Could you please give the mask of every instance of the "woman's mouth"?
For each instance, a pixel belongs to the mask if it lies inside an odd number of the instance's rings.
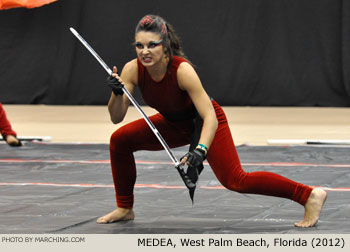
[[[143,57],[143,62],[148,63],[150,63],[152,60],[152,58],[150,57]]]

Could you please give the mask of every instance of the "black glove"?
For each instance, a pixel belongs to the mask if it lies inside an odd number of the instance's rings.
[[[199,167],[203,162],[206,158],[206,156],[204,150],[198,149],[194,149],[194,150],[189,152],[182,157],[181,160],[186,157],[187,159],[186,163],[190,164],[188,165],[194,167]]]
[[[124,95],[122,94],[124,93],[122,89],[124,86],[118,79],[111,75],[107,78],[106,82],[107,80],[107,85],[111,88],[113,92],[116,96],[120,95]]]
[[[195,150],[189,152],[182,157],[181,160],[185,157],[187,157],[187,159],[186,163],[190,164],[189,165],[186,174],[191,180],[195,185],[196,183],[199,175],[203,169],[203,162],[206,158],[205,151],[201,149],[193,149]]]

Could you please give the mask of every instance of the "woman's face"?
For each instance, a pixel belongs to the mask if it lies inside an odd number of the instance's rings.
[[[146,67],[154,66],[155,65],[161,62],[166,56],[165,52],[160,35],[156,33],[152,32],[139,31],[135,36],[135,46],[137,55],[142,64]]]

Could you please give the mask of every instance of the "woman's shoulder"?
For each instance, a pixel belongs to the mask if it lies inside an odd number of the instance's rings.
[[[137,59],[133,59],[125,64],[122,71],[122,77],[126,78],[136,84],[137,83],[138,71],[138,66]]]
[[[173,63],[172,63],[175,68],[179,68],[185,65],[187,67],[189,67],[194,68],[194,67],[190,61],[186,58],[178,56],[173,56],[173,60],[172,58]]]
[[[198,74],[197,73],[192,64],[186,60],[187,61],[182,61],[179,65],[177,69],[177,73],[176,73],[180,89],[184,90],[186,89],[185,87],[186,83],[188,83],[192,85],[191,83],[195,81],[199,80]]]
[[[193,65],[186,59],[185,58],[177,57],[176,62],[177,60],[177,72],[180,73],[184,71],[186,72],[187,71],[195,71]]]
[[[138,65],[137,58],[133,59],[128,62],[124,65],[124,69],[131,69],[136,68],[137,70]]]
[[[134,59],[130,61],[125,64],[123,68],[123,72],[127,73],[128,74],[137,74],[138,70],[138,66],[137,59]]]

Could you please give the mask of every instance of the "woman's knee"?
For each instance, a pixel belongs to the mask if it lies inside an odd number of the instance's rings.
[[[243,171],[239,173],[235,173],[227,174],[221,178],[218,178],[221,184],[226,188],[233,191],[238,192],[240,193],[245,191],[245,182],[244,182],[248,174],[248,173],[247,173]]]
[[[130,138],[128,132],[128,130],[124,127],[122,127],[118,129],[111,135],[110,140],[110,150],[126,150],[129,148]]]

